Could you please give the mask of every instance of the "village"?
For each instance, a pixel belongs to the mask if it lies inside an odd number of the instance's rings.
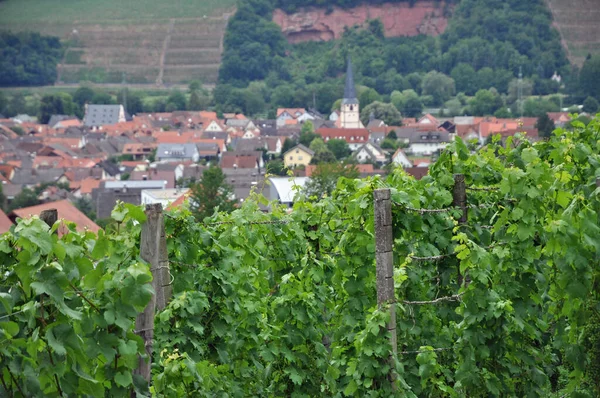
[[[60,217],[77,224],[77,228],[96,231],[101,227],[92,220],[110,219],[111,212],[118,201],[137,205],[158,203],[175,208],[188,200],[190,185],[202,179],[203,171],[211,165],[218,165],[232,188],[235,200],[241,203],[254,191],[259,190],[266,198],[292,207],[297,187],[303,187],[310,179],[318,164],[335,162],[356,167],[361,177],[387,174],[392,168],[399,167],[419,179],[426,175],[430,165],[444,147],[457,137],[479,146],[498,133],[503,139],[521,132],[534,141],[541,138],[536,127],[538,119],[529,117],[510,118],[460,116],[451,118],[437,118],[428,113],[418,118],[403,118],[401,126],[390,126],[372,116],[365,126],[360,119],[360,110],[351,67],[349,63],[340,110],[325,116],[312,109],[279,107],[274,120],[253,120],[242,114],[223,114],[221,118],[214,111],[182,111],[129,115],[123,105],[86,105],[83,121],[69,115],[53,115],[47,124],[38,124],[35,119],[22,115],[10,119],[0,118],[0,174],[5,212],[0,212],[0,233],[7,231],[19,219],[50,208],[58,208]],[[552,112],[547,115],[557,128],[571,121],[568,112]],[[334,156],[320,156],[319,150],[335,143],[342,149]],[[86,203],[85,209],[73,203]]]

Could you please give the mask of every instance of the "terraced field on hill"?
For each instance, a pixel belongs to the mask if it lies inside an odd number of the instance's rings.
[[[551,10],[554,17],[554,23],[561,34],[564,46],[571,62],[581,66],[588,54],[600,54],[600,1],[596,0],[546,0]]]
[[[10,0],[0,3],[0,26],[13,31],[32,30],[60,37],[67,46],[64,58],[58,68],[58,83],[77,83],[81,81],[91,81],[97,83],[130,83],[166,85],[184,83],[198,79],[210,84],[216,82],[222,53],[222,42],[228,19],[233,13],[235,0],[175,0],[171,1],[155,0],[104,0],[100,2],[93,0]]]

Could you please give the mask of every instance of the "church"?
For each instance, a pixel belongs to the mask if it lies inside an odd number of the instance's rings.
[[[344,97],[342,101],[339,120],[339,127],[349,129],[364,128],[364,126],[360,120],[360,113],[359,102],[357,97],[355,84],[354,82],[352,64],[350,58],[348,58],[347,70],[346,75],[344,93]]]

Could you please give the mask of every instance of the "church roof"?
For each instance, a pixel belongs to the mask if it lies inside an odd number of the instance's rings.
[[[342,104],[358,104],[358,102],[355,85],[353,75],[352,65],[349,57],[348,60],[346,76],[344,92],[344,96]]]

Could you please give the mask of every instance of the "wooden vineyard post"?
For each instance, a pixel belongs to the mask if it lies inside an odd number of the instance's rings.
[[[144,311],[136,318],[136,332],[141,336],[145,343],[146,352],[148,357],[146,362],[143,358],[139,358],[139,365],[135,372],[150,382],[151,378],[151,371],[152,349],[154,330],[154,319],[155,311],[160,311],[165,308],[171,296],[172,289],[169,268],[162,204],[151,204],[146,206],[147,221],[143,224],[141,233],[140,252],[141,258],[149,263],[153,278],[152,286],[155,292]]]
[[[380,309],[389,305],[390,317],[387,328],[392,349],[392,354],[390,357],[390,371],[389,378],[394,389],[396,377],[394,364],[397,353],[397,342],[395,296],[394,288],[393,255],[393,238],[392,227],[391,196],[390,189],[376,189],[374,193],[375,233],[376,263],[377,293],[377,301]]]
[[[46,209],[48,210],[43,210],[40,214],[40,219],[46,223],[51,228],[52,228],[54,224],[58,219],[58,214],[57,209]]]
[[[453,189],[453,201],[452,205],[461,209],[462,213],[458,220],[459,225],[463,225],[467,222],[468,218],[467,198],[466,189],[465,179],[463,174],[455,174],[454,177],[455,183]],[[457,278],[459,286],[462,286],[464,277],[460,272],[460,267],[459,265],[458,278]]]

